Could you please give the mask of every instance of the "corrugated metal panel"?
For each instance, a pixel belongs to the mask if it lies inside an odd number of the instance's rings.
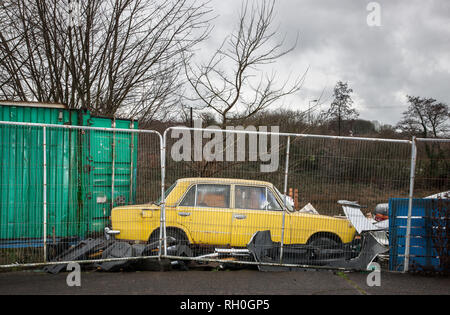
[[[90,232],[101,232],[110,213],[111,205],[98,203],[97,196],[105,195],[110,196],[112,190],[110,186],[111,182],[105,182],[112,169],[112,155],[101,148],[110,148],[112,143],[111,133],[53,128],[47,128],[46,133],[47,175],[47,207],[48,237],[84,236]],[[0,239],[4,240],[38,238],[43,238],[43,135],[41,127],[22,127],[0,125],[0,157],[1,161],[0,172]],[[0,101],[0,121],[11,121],[53,124],[84,125],[98,127],[112,127],[112,119],[91,117],[89,112],[65,109],[60,106],[42,106],[28,107],[24,104],[11,104]],[[116,146],[120,152],[117,157],[115,171],[119,174],[114,184],[118,187],[113,196],[120,196],[125,193],[130,196],[130,187],[135,187],[135,179],[126,181],[126,177],[131,174],[131,170],[121,175],[124,169],[131,168],[132,161],[136,166],[137,154],[127,159],[123,157],[132,155],[130,143],[132,134],[118,134],[116,141]],[[137,122],[130,126],[130,121],[117,120],[117,128],[137,128]],[[132,191],[130,201],[134,202],[134,195]]]
[[[79,131],[75,130],[52,128],[47,128],[46,133],[47,169],[47,208],[48,236],[62,237],[74,235],[80,235],[84,232],[77,223],[78,212],[80,211],[80,206],[77,194],[79,187],[79,171],[77,165],[78,156],[77,152],[79,145],[78,135]]]
[[[0,239],[13,239],[36,238],[42,237],[43,171],[43,133],[40,127],[4,126],[0,127],[1,137],[1,186],[0,201],[1,209],[0,226]],[[56,106],[25,107],[21,102],[10,106],[0,101],[0,121],[8,121],[55,124],[77,124],[77,111],[69,110]],[[68,131],[60,129],[54,129],[47,132],[47,145],[48,167],[47,178],[54,178],[60,181],[71,178],[70,159],[72,155]],[[60,227],[62,218],[57,215],[72,213],[73,205],[69,204],[65,198],[60,198],[62,193],[56,183],[50,186],[47,195],[49,202],[49,223]],[[74,194],[64,189],[64,194],[68,196]],[[77,187],[67,184],[71,191]],[[57,176],[48,176],[54,172]],[[66,235],[62,231],[59,235]]]

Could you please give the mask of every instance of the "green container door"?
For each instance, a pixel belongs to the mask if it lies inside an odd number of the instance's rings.
[[[90,232],[102,232],[108,221],[112,206],[134,203],[135,199],[137,152],[137,135],[133,133],[55,128],[46,127],[47,180],[47,235],[48,239],[72,236],[86,237]],[[0,240],[35,239],[42,239],[43,235],[43,127],[0,125]],[[112,128],[112,119],[91,117],[89,112],[65,109],[62,105],[35,106],[3,104],[0,101],[0,121],[8,121],[68,125],[79,125]],[[116,128],[128,129],[137,127],[137,123],[125,120],[116,120]]]
[[[109,221],[112,207],[134,203],[135,199],[136,174],[137,156],[137,136],[135,133],[123,132],[109,132],[94,130],[88,130],[85,135],[83,148],[86,148],[85,157],[83,160],[83,166],[85,179],[83,187],[85,218],[88,224],[88,230],[91,232],[102,232],[105,226]],[[96,117],[86,117],[85,124],[94,127],[113,128],[114,123],[111,119]],[[128,129],[137,127],[137,123],[126,120],[115,120],[115,128],[120,129]]]

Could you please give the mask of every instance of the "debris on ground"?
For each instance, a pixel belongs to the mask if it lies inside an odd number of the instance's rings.
[[[140,270],[147,271],[161,271],[170,269],[170,261],[166,259],[159,260],[154,258],[146,259],[135,259],[131,260],[126,258],[136,257],[146,257],[154,255],[154,251],[158,246],[158,242],[147,244],[134,244],[132,245],[127,242],[99,238],[97,239],[89,239],[81,241],[52,259],[53,262],[62,261],[72,261],[98,259],[103,259],[107,261],[99,263],[94,263],[87,266],[102,271]],[[66,269],[68,263],[63,263],[45,267],[44,271],[55,274]],[[124,258],[124,260],[116,260],[119,258]]]
[[[308,245],[294,245],[283,248],[283,256],[281,260],[280,245],[272,241],[270,231],[262,231],[255,234],[248,246],[249,250],[257,262],[267,263],[258,266],[260,271],[287,271],[298,270],[298,268],[279,266],[277,264],[315,266],[322,268],[326,267],[335,268],[341,268],[351,270],[366,270],[372,261],[381,253],[385,252],[386,248],[375,239],[371,233],[364,233],[360,253],[350,247],[351,245],[338,248],[326,249],[316,247]],[[312,255],[314,252],[314,259]]]
[[[64,251],[53,259],[51,261],[57,262],[58,261],[72,261],[88,259],[90,254],[93,254],[100,251],[104,249],[109,245],[111,241],[106,240],[102,239],[87,239],[81,241],[74,246]],[[55,274],[61,271],[66,268],[67,264],[58,264],[45,267],[44,271]]]
[[[140,270],[151,271],[158,271],[174,269],[187,270],[195,266],[199,266],[219,269],[236,269],[248,267],[244,265],[237,265],[232,261],[251,261],[265,264],[258,264],[258,270],[265,271],[297,270],[299,269],[279,265],[298,265],[335,268],[341,268],[351,270],[366,270],[374,259],[388,250],[388,220],[377,221],[371,218],[367,218],[360,210],[361,206],[355,202],[342,200],[338,202],[343,208],[345,215],[361,237],[351,243],[338,246],[324,247],[313,244],[306,244],[284,245],[282,253],[280,244],[272,241],[270,231],[259,231],[254,234],[246,248],[212,248],[210,253],[199,256],[195,256],[193,249],[186,245],[177,244],[168,238],[167,247],[167,255],[175,257],[185,257],[190,259],[169,260],[165,259],[157,259],[159,241],[148,244],[131,244],[127,242],[103,238],[83,240],[69,248],[61,247],[63,252],[54,257],[51,261],[70,261],[100,259],[105,261],[91,264],[95,269],[103,271]],[[45,271],[55,274],[65,269],[68,263],[63,263],[45,267]],[[319,214],[311,204],[307,204],[300,212]],[[215,263],[208,261],[208,259],[221,261]],[[379,210],[385,210],[384,204]]]

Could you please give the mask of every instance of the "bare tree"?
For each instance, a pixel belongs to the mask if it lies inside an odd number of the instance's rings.
[[[274,17],[274,1],[265,1],[252,2],[251,7],[247,1],[242,4],[237,29],[223,42],[221,46],[206,63],[193,67],[185,65],[187,77],[193,90],[193,96],[188,100],[202,104],[202,108],[209,110],[219,116],[222,126],[233,120],[247,118],[275,103],[285,96],[296,93],[300,88],[303,81],[304,75],[293,80],[288,79],[277,86],[278,79],[275,73],[268,75],[263,73],[260,68],[264,65],[274,63],[281,57],[292,51],[295,45],[283,50],[284,39],[276,40],[278,36],[277,30],[272,28]]]
[[[199,4],[194,0],[116,0],[101,1],[51,0],[18,0],[0,2],[0,97],[12,100],[54,102],[66,103],[70,108],[86,108],[97,114],[109,116],[119,115],[150,121],[156,114],[163,115],[178,101],[178,93],[183,81],[179,71],[188,60],[182,60],[194,46],[204,39],[209,30],[207,17],[209,12],[204,2]]]
[[[396,126],[409,136],[419,136],[425,138],[437,138],[441,136],[447,136],[450,129],[450,114],[448,105],[437,101],[432,98],[423,98],[407,95],[409,105],[408,110],[403,113],[403,118]],[[421,158],[418,163],[422,163],[418,168],[423,170],[420,176],[430,179],[448,178],[450,166],[448,159],[447,147],[435,142],[430,143],[422,143],[427,159],[423,162]]]
[[[450,130],[450,113],[448,105],[437,101],[432,98],[423,98],[408,95],[407,98],[409,103],[408,110],[404,112],[402,120],[398,123],[397,127],[401,129],[402,131],[412,135],[420,136],[426,138],[430,137],[435,138],[442,135],[445,136]]]

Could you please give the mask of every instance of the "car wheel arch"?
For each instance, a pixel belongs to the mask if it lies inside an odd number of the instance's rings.
[[[306,244],[309,244],[315,240],[321,238],[328,238],[332,240],[337,242],[339,245],[343,243],[342,240],[339,235],[336,234],[332,232],[317,232],[309,236]]]
[[[192,243],[192,240],[188,232],[183,229],[183,228],[175,226],[168,226],[170,227],[166,227],[166,233],[169,234],[170,232],[181,233],[184,237],[189,243]],[[149,242],[153,242],[159,240],[159,238],[160,228],[158,227],[154,230],[153,230],[148,239]]]

